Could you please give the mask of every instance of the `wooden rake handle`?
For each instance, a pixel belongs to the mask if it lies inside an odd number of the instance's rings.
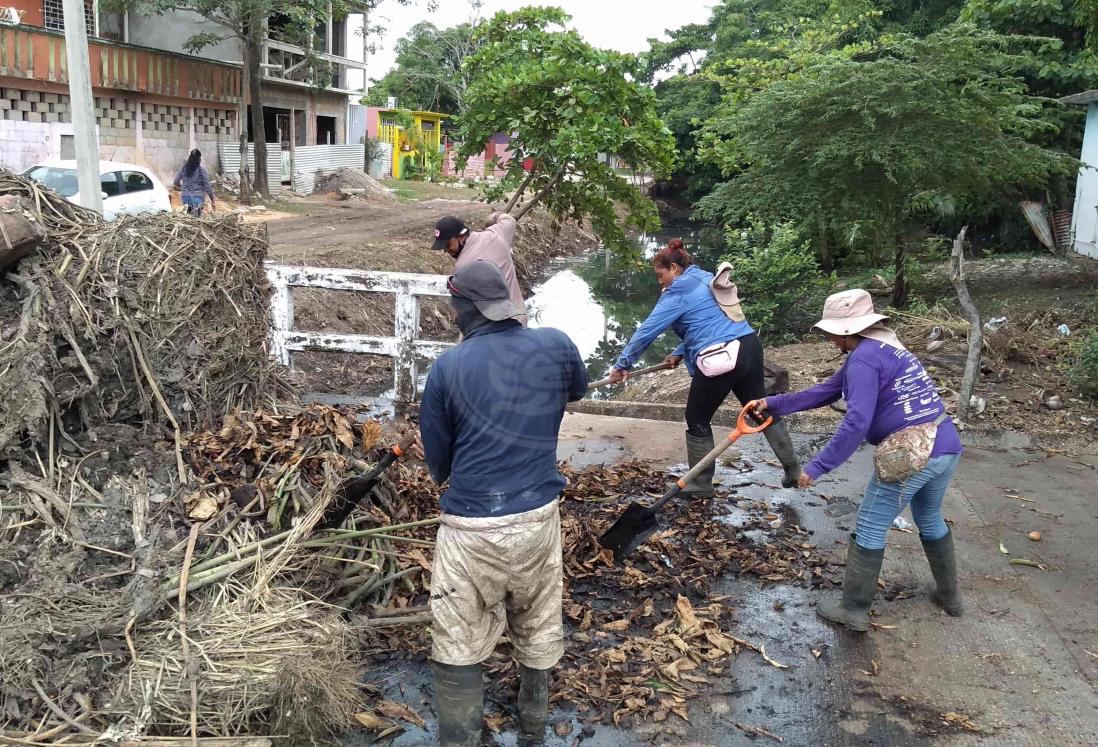
[[[657,365],[636,370],[637,371],[626,372],[626,381],[630,378],[672,368],[670,364],[665,362]],[[611,381],[609,376],[588,385],[588,390],[590,390],[610,385]]]

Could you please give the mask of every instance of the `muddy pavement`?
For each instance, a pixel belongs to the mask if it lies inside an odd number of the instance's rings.
[[[728,675],[689,707],[690,721],[638,724],[629,729],[588,725],[557,709],[550,714],[550,746],[615,747],[642,744],[694,746],[778,743],[767,732],[789,745],[1085,745],[1098,744],[1098,594],[1098,502],[1095,498],[1098,458],[1036,452],[969,449],[946,498],[945,513],[954,530],[966,615],[951,619],[930,604],[925,591],[931,580],[917,535],[891,531],[870,634],[849,634],[815,617],[813,606],[820,592],[743,577],[723,578],[713,593],[728,595],[738,614],[732,634],[764,645],[771,659],[789,668],[777,669],[747,650],[733,660]],[[810,491],[780,490],[778,469],[762,438],[740,440],[746,465],[718,472],[725,487],[735,489],[736,497],[713,506],[714,519],[735,524],[743,519],[737,501],[766,500],[780,518],[812,531],[821,551],[841,559],[871,462],[871,451],[863,448],[852,461]],[[563,425],[560,455],[578,465],[610,463],[637,457],[670,469],[681,468],[681,424],[569,414]],[[434,744],[429,668],[423,663],[370,673],[389,698],[410,704],[428,720],[427,731],[412,729],[393,741],[394,746]],[[801,457],[811,454],[825,439],[796,437]],[[514,745],[514,737],[506,727],[490,744]],[[757,531],[740,533],[739,542],[766,541]],[[1012,558],[1033,561],[1044,568],[1010,564]],[[1032,530],[1042,531],[1039,544],[1026,539]]]

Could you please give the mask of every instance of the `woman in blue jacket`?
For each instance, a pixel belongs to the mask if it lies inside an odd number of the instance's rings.
[[[653,310],[628,342],[610,374],[612,383],[623,381],[627,373],[653,341],[670,327],[683,341],[665,361],[673,367],[684,361],[692,380],[686,407],[686,440],[688,463],[692,467],[714,448],[711,419],[731,391],[743,405],[765,395],[762,346],[755,332],[741,314],[727,311],[717,302],[711,286],[715,276],[697,266],[679,238],[653,256],[652,265],[662,289],[661,296]],[[774,423],[763,432],[784,469],[783,487],[795,487],[801,472],[788,431],[776,417]],[[709,468],[689,485],[686,492],[699,496],[712,495],[714,468]]]

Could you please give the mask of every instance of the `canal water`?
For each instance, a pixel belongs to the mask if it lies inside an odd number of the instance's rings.
[[[659,298],[660,289],[650,264],[650,258],[673,238],[681,238],[686,248],[705,269],[713,271],[719,261],[721,250],[713,235],[686,223],[669,223],[656,233],[642,235],[636,239],[639,255],[627,258],[615,256],[604,247],[584,255],[554,260],[546,270],[546,280],[535,286],[527,304],[531,327],[554,327],[566,333],[577,346],[587,364],[589,377],[594,380],[605,376],[631,335],[645,319]],[[659,364],[676,346],[680,340],[669,330],[648,349],[638,366]]]

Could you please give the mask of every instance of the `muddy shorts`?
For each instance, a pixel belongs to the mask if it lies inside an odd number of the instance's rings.
[[[437,536],[431,586],[433,661],[460,666],[480,663],[489,657],[507,630],[515,658],[525,666],[537,669],[551,669],[563,655],[562,595],[563,591],[561,537],[558,507],[555,501],[530,512],[501,517],[469,518],[443,514]]]

